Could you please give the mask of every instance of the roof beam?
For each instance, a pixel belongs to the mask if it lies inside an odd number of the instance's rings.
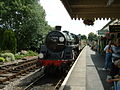
[[[98,12],[109,13],[119,13],[120,7],[119,8],[115,7],[114,8],[110,7],[106,7],[108,8],[100,7],[102,8],[90,8],[92,9],[86,8],[73,8],[72,11],[73,9],[73,13],[80,13],[84,12],[82,13],[87,12],[85,13],[93,12],[100,13]]]
[[[70,5],[71,8],[107,8],[107,6],[103,5]],[[115,7],[120,7],[120,5],[114,5],[110,6],[114,8]]]
[[[78,19],[83,18],[101,18],[99,19],[104,18],[109,18],[113,19],[114,18],[119,19],[120,17],[120,0],[60,0],[64,3],[68,2],[66,3],[68,4],[64,4],[64,5],[66,8],[68,12],[72,19],[75,18],[75,19],[78,18]],[[107,6],[108,5],[110,6]]]
[[[115,1],[113,0],[108,0],[107,5],[107,6],[111,6],[111,4]]]
[[[84,18],[82,19],[86,18],[90,19],[88,18],[109,18],[114,19],[115,18],[120,19],[120,18],[117,17],[120,17],[120,14],[114,13],[116,14],[107,14],[109,13],[104,14],[100,14],[96,13],[93,15],[94,14],[89,14],[89,15],[81,13],[82,14],[73,14],[73,17],[76,18]],[[115,15],[114,17],[112,16]]]
[[[73,5],[105,5],[106,7],[106,5],[108,1],[109,0],[67,0],[71,3],[68,4]]]

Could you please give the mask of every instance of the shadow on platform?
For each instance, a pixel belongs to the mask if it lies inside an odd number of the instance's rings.
[[[104,60],[105,56],[104,55],[100,55],[100,54],[96,52],[96,54],[91,54],[91,58],[96,68],[102,82],[104,89],[105,90],[110,90],[110,89],[112,86],[113,85],[106,82],[106,78],[108,74],[108,71],[104,70],[103,71],[104,64]]]

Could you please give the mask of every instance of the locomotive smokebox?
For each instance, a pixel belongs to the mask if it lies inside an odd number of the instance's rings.
[[[61,26],[55,26],[55,30],[60,31],[61,31]]]

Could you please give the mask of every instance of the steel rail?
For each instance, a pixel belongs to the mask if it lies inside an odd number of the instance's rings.
[[[20,68],[27,65],[38,62],[35,60],[36,61],[31,61],[20,65],[11,67],[6,69],[7,70],[0,70],[0,74],[4,74],[9,71],[14,70],[18,68]]]
[[[10,80],[17,77],[18,75],[22,75],[24,73],[28,72],[28,70],[35,68],[36,68],[36,65],[32,65],[34,66],[31,66],[25,69],[26,70],[21,70],[18,72],[10,76],[8,76],[4,79],[0,79],[1,84],[2,83]]]
[[[2,83],[10,80],[17,77],[18,75],[22,75],[23,73],[27,73],[28,71],[31,72],[30,70],[32,70],[39,67],[37,65],[37,60],[35,60],[33,61],[27,62],[22,64],[18,66],[15,66],[14,68],[14,66],[7,69],[6,67],[6,70],[1,70],[0,72],[0,76],[2,76],[4,77],[0,79],[0,83]],[[23,69],[24,68],[26,69]],[[13,75],[10,75],[11,74]]]
[[[46,75],[44,74],[42,75],[37,79],[33,82],[31,83],[25,88],[22,90],[29,90],[33,85],[35,83],[43,77]]]

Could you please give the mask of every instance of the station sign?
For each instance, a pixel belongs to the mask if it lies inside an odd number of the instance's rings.
[[[120,25],[109,25],[109,32],[111,33],[120,32]]]
[[[98,30],[98,35],[105,35],[108,31],[109,30]]]

